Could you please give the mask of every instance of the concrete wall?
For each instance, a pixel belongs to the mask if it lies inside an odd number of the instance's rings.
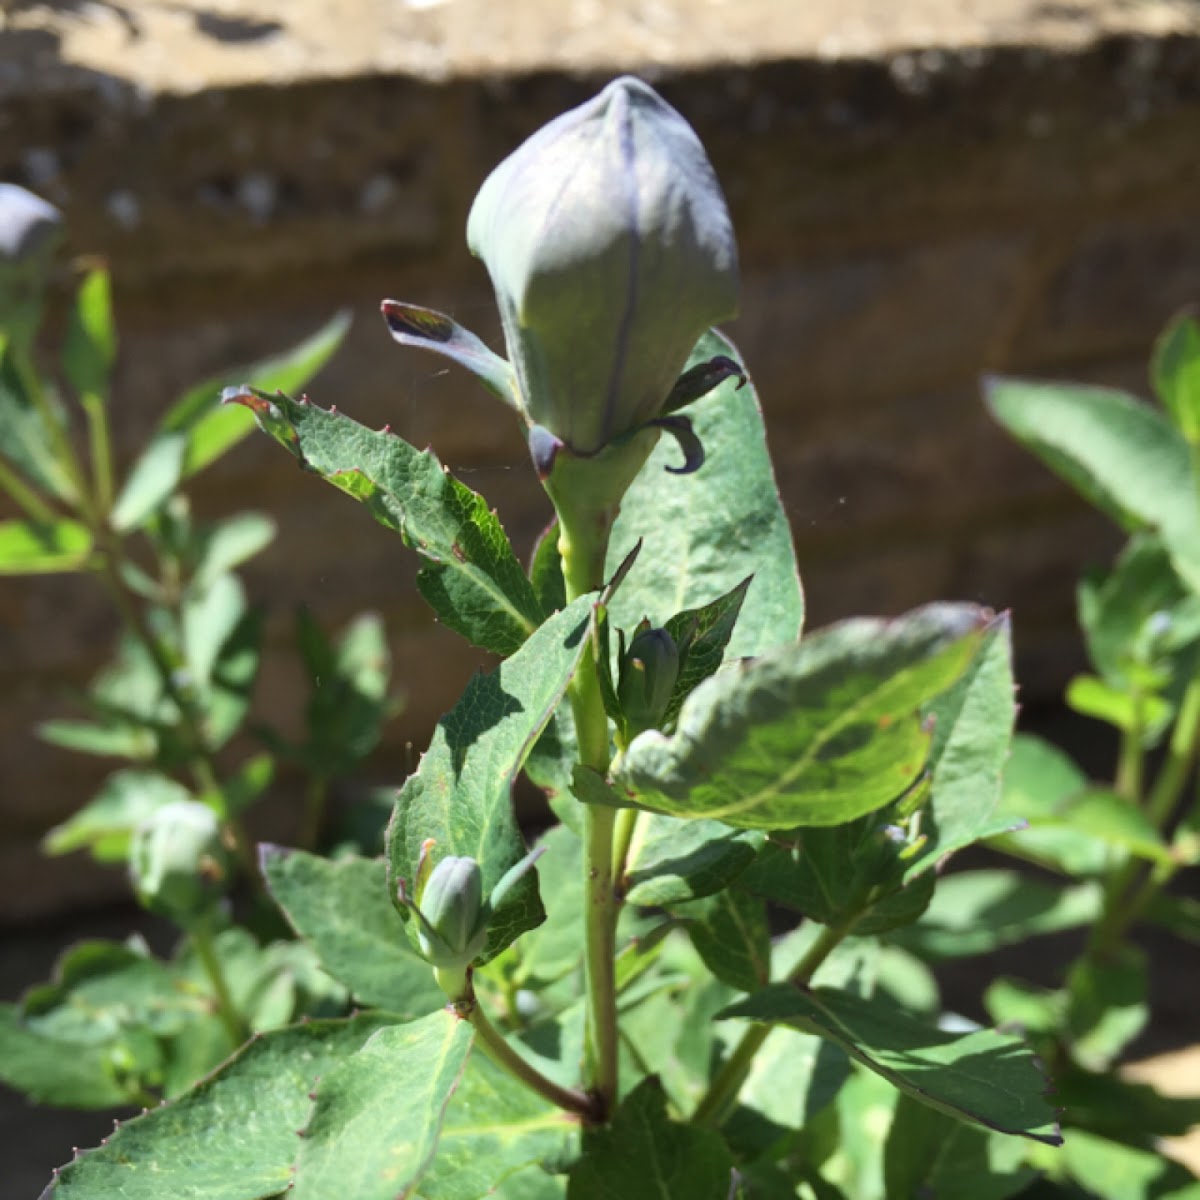
[[[788,24],[773,3],[662,5],[669,14],[695,10],[699,43],[640,42],[587,55],[565,35],[506,58],[503,38],[488,62],[464,0],[410,16],[451,22],[465,48],[456,62],[450,32],[424,60],[412,32],[368,47],[359,56],[276,69],[308,6],[261,5],[215,38],[207,68],[153,49],[109,14],[85,37],[68,9],[49,18],[19,10],[0,40],[0,175],[37,188],[66,209],[75,250],[108,254],[116,274],[122,353],[116,400],[118,453],[130,455],[163,407],[191,381],[300,338],[342,305],[357,315],[346,349],[309,390],[314,400],[426,444],[494,503],[523,551],[548,516],[510,416],[458,372],[390,342],[377,311],[385,294],[442,309],[493,339],[497,326],[485,274],[464,249],[465,212],[485,173],[537,125],[592,93],[618,69],[641,69],[700,131],[727,192],[743,249],[743,316],[730,328],[763,396],[781,488],[794,525],[814,626],[854,612],[895,612],[938,597],[1013,607],[1025,698],[1052,696],[1081,661],[1072,618],[1076,574],[1110,555],[1118,539],[990,424],[977,395],[981,370],[1061,374],[1141,388],[1149,339],[1174,310],[1200,295],[1200,44],[1188,6],[1082,4],[1051,27],[1019,0],[978,5],[994,24],[966,33],[948,19],[863,40],[866,0]],[[260,701],[286,725],[296,718],[295,669],[284,649],[291,607],[302,600],[330,623],[372,606],[386,615],[407,707],[375,769],[398,783],[407,740],[421,747],[436,716],[453,702],[478,656],[432,623],[413,587],[414,563],[395,538],[260,437],[196,481],[196,506],[207,515],[261,507],[278,517],[281,538],[247,573],[251,593],[275,612]],[[110,887],[76,862],[46,865],[32,849],[39,832],[91,794],[101,765],[36,743],[29,727],[62,707],[54,689],[84,679],[105,657],[115,625],[98,591],[71,577],[0,586],[0,919],[21,919]],[[759,42],[732,43],[737,15]]]

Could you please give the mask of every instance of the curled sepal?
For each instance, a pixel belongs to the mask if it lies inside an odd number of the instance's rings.
[[[678,414],[655,419],[648,424],[662,429],[674,436],[685,456],[683,465],[678,467],[666,466],[665,470],[670,473],[684,475],[697,471],[705,462],[705,453],[703,445],[695,432],[690,418]]]
[[[662,409],[663,416],[673,413],[707,394],[727,379],[736,376],[738,380],[737,391],[746,385],[747,377],[741,366],[728,356],[718,355],[697,364],[687,370],[679,377]]]
[[[531,458],[539,479],[544,482],[549,478],[553,471],[558,454],[564,449],[564,443],[543,426],[536,424],[530,427],[528,442]]]
[[[381,303],[382,314],[392,336],[398,343],[431,351],[451,359],[473,373],[487,389],[517,411],[521,411],[518,387],[514,370],[506,360],[493,352],[475,335],[444,314],[415,305],[388,299]]]

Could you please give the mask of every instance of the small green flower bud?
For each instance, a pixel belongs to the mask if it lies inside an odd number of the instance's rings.
[[[221,896],[231,868],[230,854],[222,839],[220,822],[213,810],[197,801],[180,800],[169,804],[158,810],[138,827],[133,836],[129,860],[133,885],[140,901],[146,908],[183,923],[208,914]]]
[[[715,323],[736,315],[738,283],[736,244],[724,197],[699,139],[683,118],[645,83],[628,77],[615,80],[597,97],[544,126],[495,169],[482,186],[470,213],[467,232],[469,247],[487,266],[499,303],[507,346],[528,424],[541,426],[576,454],[589,455],[660,417],[698,339]]]
[[[642,621],[620,662],[617,692],[619,702],[631,736],[651,728],[657,728],[667,710],[678,678],[679,652],[674,639],[664,628],[651,628],[648,621]]]
[[[466,967],[476,958],[486,944],[488,911],[483,903],[483,877],[478,863],[470,857],[450,856],[439,862],[430,875],[419,900],[418,942],[425,958],[436,967],[453,968]]]

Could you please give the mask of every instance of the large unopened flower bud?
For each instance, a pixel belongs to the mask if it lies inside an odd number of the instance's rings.
[[[542,427],[577,454],[590,455],[661,415],[697,341],[714,323],[734,316],[737,306],[737,258],[732,226],[723,195],[700,141],[685,120],[648,85],[628,76],[614,81],[593,99],[544,126],[495,169],[482,186],[469,215],[468,243],[487,266],[498,298],[508,348],[527,421]]]
[[[134,887],[140,901],[146,908],[185,924],[210,912],[223,892],[231,865],[230,854],[223,841],[219,819],[210,807],[196,801],[182,800],[168,804],[154,813],[136,829],[131,843],[130,870]]]
[[[426,960],[437,967],[458,968],[467,966],[483,949],[487,935],[487,911],[484,906],[482,873],[477,862],[469,857],[451,856],[441,860],[431,873],[420,898],[420,914],[423,919],[418,926],[418,942]]]
[[[630,736],[659,726],[668,709],[678,676],[680,651],[668,630],[650,627],[649,621],[642,621],[620,662],[617,692],[622,711]]]

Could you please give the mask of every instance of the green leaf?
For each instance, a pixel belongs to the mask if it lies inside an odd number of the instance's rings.
[[[1137,730],[1161,730],[1169,720],[1171,713],[1170,705],[1159,696],[1134,696],[1096,677],[1084,675],[1074,677],[1067,686],[1065,697],[1068,707],[1079,713],[1105,722],[1125,732],[1131,733]]]
[[[566,606],[565,580],[563,576],[561,558],[558,548],[559,524],[555,519],[538,537],[532,555],[529,572],[530,580],[544,615],[548,616]]]
[[[1200,900],[1191,897],[1179,896],[1170,896],[1159,894],[1151,902],[1144,914],[1146,920],[1170,930],[1177,936],[1195,944],[1200,944]]]
[[[903,1095],[898,1100],[884,1150],[885,1192],[889,1197],[969,1197],[973,1200],[1005,1200],[1024,1191],[1036,1176],[1036,1172],[1024,1164],[1025,1150],[1020,1142],[969,1126]]]
[[[287,1190],[292,1182],[292,1165],[301,1144],[297,1136],[313,1106],[308,1096],[317,1081],[358,1050],[389,1018],[365,1015],[346,1021],[317,1021],[254,1038],[216,1072],[173,1103],[121,1124],[105,1142],[61,1169],[42,1200],[164,1200],[267,1200]]]
[[[142,526],[165,502],[174,492],[182,480],[186,439],[181,433],[154,439],[148,444],[134,464],[116,498],[110,518],[113,528],[119,533],[127,533]]]
[[[443,1122],[437,1154],[419,1188],[420,1200],[481,1200],[492,1195],[507,1180],[521,1178],[513,1174],[536,1163],[563,1159],[577,1135],[577,1124],[564,1113],[535,1094],[480,1054],[471,1055],[459,1086],[451,1100]],[[530,1193],[516,1190],[511,1194],[524,1200]]]
[[[443,621],[475,644],[501,655],[511,654],[541,622],[541,607],[497,517],[484,500],[447,473],[430,450],[420,452],[387,429],[375,433],[338,412],[295,401],[280,393],[272,397],[252,388],[231,391],[228,399],[251,408],[262,429],[298,459],[302,465],[366,505],[377,521],[400,534],[424,561],[417,585]]]
[[[102,268],[89,271],[80,285],[68,325],[63,353],[63,366],[67,379],[80,397],[104,401],[107,397],[111,372],[116,357],[117,337],[111,306],[111,286],[108,272]]]
[[[231,571],[259,553],[274,539],[277,524],[271,517],[255,512],[244,512],[202,529],[198,537],[197,553],[192,572],[191,585],[199,590],[208,587],[220,576]]]
[[[71,719],[52,719],[37,725],[37,735],[48,743],[80,752],[106,757],[119,757],[139,761],[146,761],[154,756],[156,745],[154,734],[134,722],[118,721],[103,724]]]
[[[953,684],[970,663],[989,624],[984,611],[969,605],[932,605],[892,621],[861,619],[847,621],[715,675],[686,700],[674,736],[645,732],[632,742],[616,776],[642,806],[677,816],[714,818],[739,827],[772,830],[807,825],[837,825],[875,810],[898,798],[920,777],[931,739],[922,719],[922,708]]]
[[[753,860],[762,835],[749,831],[732,830],[721,822],[705,820],[681,820],[674,817],[646,813],[638,819],[626,866],[626,898],[630,903],[646,907],[666,906],[710,895],[729,885]]]
[[[267,887],[297,933],[310,942],[330,975],[345,984],[359,1002],[384,1008],[408,1020],[442,1008],[446,999],[433,980],[432,968],[411,949],[404,924],[389,899],[384,861],[349,856],[332,861],[301,851],[263,844],[260,848],[260,865]]]
[[[979,651],[961,678],[925,710],[935,723],[928,767],[931,777],[931,797],[920,812],[918,829],[926,842],[909,861],[906,880],[933,869],[949,853],[964,847],[995,831],[995,811],[1000,800],[1002,775],[1011,747],[1016,716],[1015,687],[1013,675],[1011,623],[1006,613],[987,629]]]
[[[1200,522],[1189,449],[1185,441],[1160,412],[1126,394],[1101,387],[993,378],[987,385],[987,401],[994,416],[1009,432],[1095,505],[1128,531],[1158,530],[1178,571],[1194,586],[1200,581]]]
[[[1068,1005],[1066,1014],[1074,1058],[1084,1069],[1101,1070],[1109,1068],[1120,1053],[1145,1027],[1149,1017],[1146,962],[1140,951],[1128,946],[1099,962],[1083,957],[1073,964],[1067,978]]]
[[[111,1042],[69,1044],[31,1029],[23,1022],[17,1005],[0,1003],[0,1081],[21,1092],[33,1103],[82,1109],[112,1108],[131,1102],[130,1090],[119,1074]]]
[[[92,535],[84,524],[71,520],[36,521],[28,519],[0,520],[0,576],[74,572],[87,567],[93,544]]]
[[[50,830],[41,846],[48,855],[60,855],[86,848],[100,862],[121,862],[126,861],[131,834],[141,822],[166,805],[191,798],[191,793],[175,780],[153,771],[126,769],[115,772],[106,779],[95,796],[65,822]]]
[[[288,1194],[292,1200],[327,1200],[336,1194],[360,1200],[392,1200],[409,1192],[427,1170],[433,1158],[447,1106],[461,1076],[473,1038],[472,1026],[447,1009],[412,1022],[380,1029],[356,1054],[333,1066],[318,1082],[314,1108],[296,1156],[294,1186]]]
[[[1063,1063],[1056,1073],[1056,1084],[1063,1109],[1071,1114],[1072,1127],[1124,1140],[1186,1136],[1200,1124],[1200,1096],[1164,1096],[1147,1083],[1135,1082],[1114,1072],[1099,1073],[1085,1070],[1073,1064]]]
[[[866,998],[823,986],[804,991],[789,984],[775,984],[724,1010],[721,1017],[740,1017],[789,1027],[833,1041],[857,1061],[917,1100],[961,1120],[1003,1133],[1018,1134],[1055,1146],[1061,1142],[1051,1109],[1042,1098],[1047,1083],[1022,1039],[985,1028],[964,1034],[952,1034],[907,1015],[882,998]]]
[[[1167,865],[1173,861],[1170,851],[1146,814],[1125,798],[1107,789],[1091,788],[1063,800],[1052,814],[1031,818],[1030,824],[1033,829],[1052,828],[1070,830],[1080,836],[1123,850],[1152,862]]]
[[[1099,1200],[1200,1200],[1200,1182],[1187,1169],[1160,1153],[1120,1144],[1077,1129],[1070,1129],[1061,1152],[1066,1173]]]
[[[665,1096],[657,1079],[645,1079],[622,1101],[609,1126],[596,1129],[585,1138],[583,1157],[571,1168],[567,1193],[570,1200],[728,1200],[734,1161],[717,1132],[671,1121],[667,1116]]]
[[[228,635],[221,643],[206,691],[207,710],[205,724],[209,745],[214,748],[222,747],[239,728],[249,708],[261,659],[264,630],[264,612],[260,609],[249,609],[242,614]]]
[[[244,589],[236,576],[227,574],[217,578],[207,588],[190,590],[185,597],[181,617],[183,648],[192,685],[198,689],[207,689],[222,648],[234,632],[247,607]]]
[[[551,983],[572,971],[581,962],[584,948],[580,934],[583,918],[583,874],[581,841],[572,831],[563,826],[557,826],[546,833],[538,844],[545,849],[537,864],[539,890],[553,898],[545,922],[524,935],[515,948],[520,957],[512,978],[516,986],[528,988]]]
[[[1200,328],[1193,314],[1184,312],[1175,317],[1156,341],[1151,362],[1150,373],[1155,392],[1170,414],[1175,427],[1190,444],[1200,443]]]
[[[1063,804],[1089,786],[1089,780],[1069,756],[1045,740],[1026,734],[1018,734],[1014,740],[1010,757],[1004,772],[1001,799],[996,816],[1016,824],[1027,823],[1032,827],[992,838],[993,846],[1072,876],[1097,874],[1105,869],[1109,854],[1103,845],[1072,830],[1039,825],[1041,821],[1053,818]]]
[[[524,856],[524,846],[512,812],[511,790],[528,754],[562,697],[588,641],[588,620],[594,597],[585,595],[543,624],[523,646],[489,675],[475,675],[457,706],[439,722],[430,746],[400,793],[388,832],[389,894],[395,898],[399,880],[414,881],[424,841],[434,839],[433,862],[452,855],[473,857],[482,869],[484,896],[488,895],[504,874]],[[533,874],[525,876],[505,897],[491,923],[485,957],[493,957],[524,931],[538,925],[544,916]]]
[[[771,970],[771,940],[765,902],[736,887],[730,887],[704,899],[676,906],[674,912],[689,919],[685,929],[706,966],[719,979],[742,992],[751,992],[769,983]]]
[[[530,751],[524,767],[526,775],[535,786],[543,790],[552,809],[561,822],[578,833],[582,828],[579,805],[572,795],[573,776],[579,757],[573,717],[569,705],[562,705],[555,712],[546,729]]]
[[[171,407],[162,419],[156,438],[168,439],[175,434],[185,435],[184,477],[195,474],[238,444],[255,429],[254,415],[241,408],[220,405],[222,392],[232,378],[241,378],[246,386],[267,391],[297,392],[317,374],[341,344],[350,326],[350,314],[344,311],[337,314],[317,332],[288,350],[244,367],[227,371],[192,388]]]
[[[37,402],[38,381],[17,359],[12,348],[0,340],[0,459],[5,460],[30,483],[69,503],[75,499],[77,492],[70,465],[60,453],[60,440],[66,436],[62,416],[47,404]]]
[[[610,544],[608,567],[610,575],[640,539],[644,540],[642,553],[611,604],[610,618],[616,627],[631,629],[645,616],[657,627],[679,612],[704,606],[754,576],[727,653],[732,657],[756,654],[798,639],[804,615],[804,605],[789,524],[777,490],[766,444],[761,408],[752,383],[740,388],[731,378],[686,409],[707,454],[703,468],[687,477],[669,473],[663,468],[675,464],[679,451],[673,439],[663,438],[623,500]],[[689,367],[720,355],[738,357],[731,342],[711,331],[696,345]]]
[[[923,957],[937,959],[985,953],[1001,946],[1023,942],[1030,937],[1091,924],[1100,914],[1102,898],[1100,886],[1090,883],[1061,888],[1009,871],[990,869],[951,874],[940,880],[929,907],[919,923],[894,933],[891,939]]]

